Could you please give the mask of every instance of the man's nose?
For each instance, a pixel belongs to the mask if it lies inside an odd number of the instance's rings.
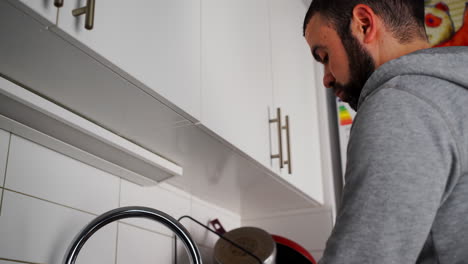
[[[334,77],[330,72],[326,70],[323,79],[323,83],[326,88],[332,88],[334,85],[335,81],[336,81]]]

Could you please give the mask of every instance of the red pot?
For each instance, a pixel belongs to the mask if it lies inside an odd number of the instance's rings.
[[[276,243],[277,248],[276,259],[277,264],[289,263],[302,264],[317,264],[315,260],[310,253],[297,243],[284,237],[276,235],[271,235]]]
[[[209,223],[215,228],[215,229],[218,234],[224,235],[242,246],[261,259],[265,263],[286,264],[292,263],[297,264],[317,264],[315,260],[310,253],[297,243],[291,240],[281,236],[268,234],[267,232],[261,229],[252,227],[242,227],[231,231],[227,233],[217,218]],[[258,263],[256,260],[242,252],[235,254],[239,249],[228,248],[231,244],[223,240],[218,240],[215,247],[215,255],[216,263],[223,263],[223,261],[219,261],[220,258],[232,260],[232,263],[239,263],[240,259],[235,259],[237,254],[237,258],[242,257],[242,262],[249,263]],[[221,248],[225,248],[221,252]],[[256,250],[259,252],[254,252]]]

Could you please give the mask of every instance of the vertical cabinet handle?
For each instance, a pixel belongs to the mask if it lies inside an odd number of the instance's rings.
[[[291,153],[290,134],[290,129],[289,116],[286,116],[285,119],[285,126],[281,127],[286,131],[287,151],[287,156],[288,154],[287,160],[284,161],[284,164],[288,166],[288,173],[291,174],[292,174],[292,168]]]
[[[275,119],[270,119],[269,122],[270,124],[275,123],[277,124],[278,144],[279,150],[279,154],[271,155],[271,159],[277,159],[278,157],[279,161],[280,169],[283,168],[284,160],[283,162],[282,145],[282,134],[281,113],[281,109],[279,108],[277,108],[277,115]]]
[[[63,6],[63,4],[64,0],[55,0],[54,3],[55,6],[59,8]]]
[[[87,2],[86,6],[79,8],[73,10],[72,13],[75,17],[85,14],[86,14],[85,21],[85,28],[89,30],[91,30],[92,29],[94,25],[95,5],[95,0],[87,0]]]

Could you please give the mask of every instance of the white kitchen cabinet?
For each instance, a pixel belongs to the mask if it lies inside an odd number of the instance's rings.
[[[138,1],[118,0],[96,0],[95,5],[94,27],[91,31],[84,28],[85,20],[85,15],[78,17],[72,16],[72,10],[87,5],[85,0],[66,0],[60,11],[59,28],[113,64],[130,75],[147,87],[140,87],[153,96],[162,96],[174,105],[182,109],[197,120],[200,115],[200,0],[180,0],[162,1],[142,0]]]
[[[314,62],[308,46],[302,34],[303,19],[307,10],[302,0],[270,0],[270,15],[272,47],[273,82],[274,92],[274,106],[281,108],[283,125],[287,114],[290,120],[290,147],[292,171],[291,175],[286,164],[281,171],[282,177],[318,202],[323,203],[323,190],[320,145],[319,125],[316,88],[314,77]],[[283,131],[283,152],[284,160],[288,159],[288,148],[286,136],[286,131]],[[272,135],[277,135],[272,125]]]
[[[35,14],[32,15],[38,15],[35,17],[40,17],[44,18],[49,22],[52,24],[56,24],[58,11],[56,6],[55,8],[54,4],[54,0],[6,0],[8,1],[14,5],[29,13],[31,13],[28,11],[32,10]],[[26,9],[25,10],[24,6],[27,6],[30,10]]]
[[[270,161],[268,111],[272,104],[271,52],[270,47],[267,0],[202,0],[202,108],[201,123],[250,156],[265,166],[270,167]]]
[[[93,128],[100,127],[97,132],[105,130],[133,144],[132,150],[143,148],[184,168],[184,176],[171,178],[167,182],[189,192],[191,196],[203,199],[242,216],[251,219],[321,206],[317,202],[304,194],[268,169],[270,162],[268,108],[273,111],[273,91],[268,6],[266,1],[226,1],[222,2],[214,1],[204,2],[204,12],[209,19],[205,19],[203,58],[204,66],[205,99],[208,104],[204,108],[204,113],[217,129],[218,135],[214,135],[201,125],[183,117],[181,111],[171,109],[163,102],[154,98],[138,86],[138,81],[112,65],[103,63],[104,59],[56,27],[45,28],[43,23],[5,1],[0,1],[0,35],[10,36],[0,43],[0,73],[6,80],[0,86],[5,91],[0,97],[0,128],[107,172],[140,184],[149,184],[154,180],[165,178],[158,168],[150,170],[141,163],[149,161],[129,157],[131,153],[124,151],[114,144],[108,147],[103,146],[101,138],[94,138],[81,128],[53,113],[66,113]],[[25,93],[13,93],[8,89],[7,81]],[[44,106],[56,105],[61,111],[44,112]],[[249,152],[251,158],[229,145],[235,144],[242,146],[245,153]],[[221,132],[231,135],[230,140],[220,139]],[[255,158],[268,166],[260,166],[251,157]],[[59,10],[61,20],[66,13],[63,8]],[[27,100],[31,95],[36,101]],[[101,10],[97,4],[96,12]]]

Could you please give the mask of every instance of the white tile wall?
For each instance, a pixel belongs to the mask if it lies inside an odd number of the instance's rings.
[[[156,186],[142,187],[99,170],[22,138],[5,132],[0,129],[0,170],[7,170],[0,175],[5,175],[5,190],[0,189],[4,194],[0,217],[0,258],[38,263],[59,264],[68,245],[81,228],[98,215],[108,210],[122,206],[146,206],[160,210],[176,218],[185,215],[189,215],[206,225],[217,217],[227,231],[246,225],[258,226],[270,232],[285,236],[296,241],[308,249],[317,260],[321,257],[325,242],[331,230],[331,215],[329,211],[283,214],[271,218],[253,219],[242,221],[239,215],[192,196],[185,191],[164,183]],[[134,219],[125,219],[120,224],[114,223],[104,228],[93,236],[80,253],[77,263],[112,263],[116,264],[135,263],[174,263],[174,244],[173,233],[166,227],[148,220]],[[187,228],[198,245],[206,264],[212,264],[213,249],[218,237],[188,219],[183,219],[182,224]],[[188,264],[188,259],[182,244],[178,243],[178,264]],[[0,264],[11,264],[10,261],[0,260]]]
[[[117,264],[159,263],[175,263],[173,248],[174,241],[172,237],[149,231],[125,224],[119,224],[118,244],[117,255]],[[190,263],[185,249],[179,239],[177,253],[178,253],[177,264],[188,264]],[[204,264],[212,264],[213,249],[199,246],[203,261]]]
[[[3,186],[4,182],[5,172],[7,159],[8,149],[10,138],[10,133],[0,129],[0,187]]]
[[[0,132],[0,159],[8,160],[8,164],[3,164],[0,169],[6,167],[5,189],[2,210],[0,216],[0,259],[7,259],[37,263],[60,264],[65,251],[72,239],[84,225],[103,212],[117,207],[134,205],[151,207],[165,212],[176,218],[185,215],[190,215],[206,224],[214,218],[219,218],[228,230],[240,226],[240,216],[194,197],[185,191],[164,183],[153,187],[142,187],[121,179],[22,138],[14,135],[9,139],[9,133]],[[168,263],[173,263],[174,243],[172,232],[161,225],[148,220],[126,219],[120,224],[114,223],[97,232],[85,246],[77,259],[77,263]],[[183,223],[190,231],[199,245],[205,263],[212,264],[212,247],[218,238],[199,226],[194,227],[191,221],[185,219]],[[189,262],[182,244],[178,243],[178,264],[185,264]],[[1,145],[10,142],[9,152]],[[10,264],[11,261],[0,260],[0,264]]]
[[[0,257],[2,258],[19,260],[40,263],[61,263],[66,250],[73,238],[88,222],[92,220],[95,216],[58,205],[53,204],[34,198],[5,190],[2,213],[0,217]],[[116,226],[114,223],[98,231],[85,245],[77,260],[77,263],[114,263],[115,256]]]
[[[190,215],[191,209],[190,195],[185,194],[181,194],[181,192],[172,192],[164,188],[158,186],[144,187],[134,184],[125,180],[122,180],[121,187],[121,195],[120,206],[144,206],[153,208],[164,212],[177,219],[178,218],[183,215]],[[136,219],[129,219],[122,222],[128,223],[167,235],[173,235],[172,231],[160,224],[148,220]],[[189,229],[189,224],[185,226]]]
[[[5,187],[20,192],[96,214],[100,214],[111,209],[118,207],[119,185],[119,178],[56,152],[17,136],[12,135],[6,176]]]
[[[173,239],[170,237],[140,229],[135,227],[124,224],[119,224],[119,229],[117,253],[117,264],[127,264],[150,263],[173,263]]]

